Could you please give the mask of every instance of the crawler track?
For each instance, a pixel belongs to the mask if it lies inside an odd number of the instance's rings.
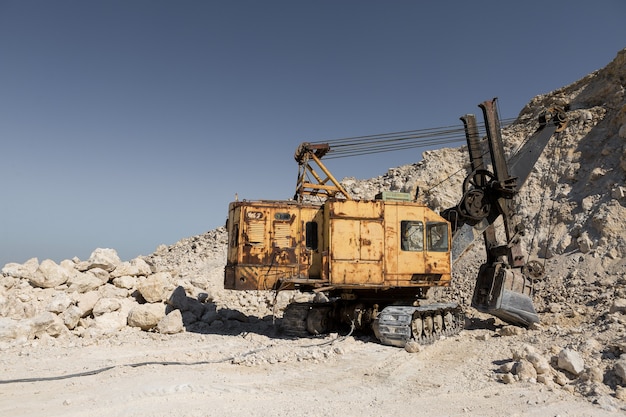
[[[429,344],[443,337],[448,337],[459,333],[464,328],[465,316],[458,304],[454,303],[434,304],[423,306],[388,306],[382,310],[373,326],[377,338],[384,344],[402,347],[412,340],[422,344]]]
[[[448,337],[459,333],[464,328],[465,316],[458,304],[454,303],[440,303],[423,306],[388,306],[383,309],[371,326],[377,338],[382,344],[403,347],[408,341],[415,341],[421,344],[430,344],[443,337]],[[282,322],[282,331],[286,336],[301,337],[306,337],[327,332],[339,326],[339,320],[332,314],[336,311],[331,304],[303,303],[291,303],[284,311]],[[319,317],[324,317],[323,321]]]
[[[283,314],[281,329],[284,334],[288,336],[299,337],[307,337],[311,335],[307,330],[307,317],[314,303],[291,303],[286,308]]]

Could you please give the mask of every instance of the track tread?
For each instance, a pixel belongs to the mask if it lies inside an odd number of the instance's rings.
[[[281,329],[284,335],[295,337],[308,337],[310,335],[307,329],[307,317],[311,309],[312,303],[290,303],[283,312],[283,316],[281,324]]]

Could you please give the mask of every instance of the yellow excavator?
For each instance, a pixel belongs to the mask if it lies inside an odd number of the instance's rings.
[[[515,224],[515,198],[551,137],[567,126],[566,109],[556,107],[545,110],[539,117],[539,128],[508,161],[505,157],[495,99],[480,104],[483,113],[488,151],[484,151],[474,114],[462,116],[471,169],[463,184],[463,197],[457,205],[438,213],[416,201],[416,196],[409,193],[383,191],[372,200],[354,200],[320,160],[333,148],[327,143],[302,143],[294,153],[299,169],[294,199],[279,201],[235,201],[230,203],[227,223],[228,239],[227,262],[224,275],[224,288],[234,290],[298,290],[320,294],[314,302],[289,304],[283,313],[282,328],[287,335],[302,336],[332,332],[344,327],[372,331],[381,343],[400,347],[413,340],[424,344],[457,333],[465,326],[463,307],[455,303],[424,303],[429,288],[450,286],[453,264],[482,233],[488,260],[480,267],[471,306],[515,325],[528,326],[539,321],[532,301],[534,281],[543,274],[542,265],[536,261],[527,262],[521,246],[522,224]],[[499,233],[495,225],[502,225],[505,233]],[[506,235],[504,243],[497,240],[500,235]]]

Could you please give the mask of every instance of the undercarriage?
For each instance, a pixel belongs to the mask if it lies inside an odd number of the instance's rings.
[[[381,309],[379,304],[341,300],[340,298],[333,301],[321,303],[293,303],[287,306],[283,314],[282,325],[282,330],[285,335],[299,337],[337,332],[351,333],[355,331],[372,334],[383,344],[403,347],[410,341],[414,341],[420,344],[429,344],[441,338],[458,334],[464,327],[464,315],[459,305],[455,303],[440,303],[417,306],[407,305],[388,305]]]

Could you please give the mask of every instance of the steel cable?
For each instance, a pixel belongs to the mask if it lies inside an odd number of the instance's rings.
[[[405,131],[371,135],[350,137],[323,141],[309,142],[313,145],[328,144],[330,149],[324,159],[332,159],[378,153],[385,152],[389,152],[421,147],[431,147],[443,145],[460,144],[465,142],[465,132],[463,127],[459,127],[445,126],[447,127],[430,128],[418,130]],[[505,119],[500,121],[502,125],[507,125],[513,122],[514,119]],[[477,126],[484,129],[484,123]]]

